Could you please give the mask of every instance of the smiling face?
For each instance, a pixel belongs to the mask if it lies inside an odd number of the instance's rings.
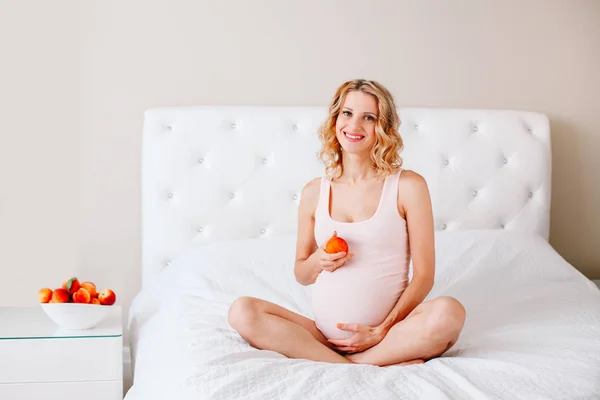
[[[317,132],[321,145],[321,149],[318,154],[319,159],[323,162],[326,174],[333,178],[341,176],[343,172],[343,166],[344,154],[364,160],[369,156],[378,174],[388,174],[398,169],[402,164],[400,153],[403,148],[403,142],[398,130],[400,121],[394,100],[389,90],[376,81],[360,79],[355,79],[345,82],[339,86],[330,103],[328,116]]]
[[[351,91],[347,95],[341,109],[336,122],[336,137],[344,151],[349,153],[368,154],[376,142],[376,134],[375,130],[378,116],[378,105],[375,97],[361,91]]]

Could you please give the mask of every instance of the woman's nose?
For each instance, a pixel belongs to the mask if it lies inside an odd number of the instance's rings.
[[[356,116],[352,116],[351,120],[350,121],[350,127],[353,128],[360,128],[361,124],[360,125],[361,119]]]

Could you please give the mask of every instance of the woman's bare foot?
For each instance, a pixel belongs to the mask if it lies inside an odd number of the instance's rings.
[[[415,360],[407,361],[396,364],[394,365],[400,366],[404,366],[416,364],[423,364],[426,362],[422,359],[417,359]]]
[[[401,362],[400,363],[387,365],[388,366],[405,366],[419,364],[424,364],[426,360],[420,359],[414,359],[416,360],[412,360]],[[352,363],[358,364],[358,362],[354,361],[353,360],[353,354],[349,354],[344,356]]]
[[[413,310],[409,316],[392,327],[380,343],[360,353],[352,354],[345,356],[354,363],[383,366],[392,365],[407,365],[419,363],[440,356],[452,346],[457,340],[464,324],[466,313],[464,307],[456,299],[448,297],[441,297],[422,303]],[[410,340],[405,338],[415,338]]]
[[[275,351],[290,358],[299,358],[322,362],[339,363],[352,363],[348,359],[331,349],[327,340],[318,329],[313,321],[273,303],[260,299],[248,297],[241,297],[231,304],[228,316],[229,323],[249,344],[258,349]]]

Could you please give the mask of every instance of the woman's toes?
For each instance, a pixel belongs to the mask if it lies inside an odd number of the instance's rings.
[[[424,364],[425,361],[422,359],[417,359],[413,360],[402,362],[394,365],[403,366],[404,366],[416,364]]]

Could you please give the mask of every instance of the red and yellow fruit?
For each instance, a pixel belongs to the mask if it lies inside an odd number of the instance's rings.
[[[51,289],[47,288],[43,288],[38,291],[38,298],[40,303],[49,303],[52,298],[53,292]]]
[[[42,288],[38,290],[38,299],[40,303],[70,303],[89,304],[110,306],[114,304],[116,300],[116,293],[111,289],[107,288],[99,293],[95,284],[89,280],[82,283],[76,277],[72,277],[63,282],[62,286],[53,291],[49,288]]]
[[[343,252],[348,253],[348,245],[346,241],[342,238],[338,236],[332,236],[326,243],[325,248],[325,252],[329,254],[335,254],[333,253]]]
[[[65,303],[69,302],[70,297],[68,291],[62,288],[58,288],[53,291],[51,300],[48,302],[53,303]]]
[[[79,290],[81,286],[79,281],[76,277],[72,277],[67,280],[63,283],[62,288],[68,291],[69,294],[72,294]]]
[[[90,282],[85,282],[81,283],[81,288],[83,288],[87,290],[91,297],[92,298],[97,298],[98,295],[96,287],[94,283]]]
[[[91,297],[89,292],[84,288],[81,288],[75,292],[72,297],[74,303],[81,303],[86,304],[90,303]]]
[[[105,289],[98,294],[98,299],[102,305],[112,305],[115,303],[116,299],[116,294],[110,289]]]

